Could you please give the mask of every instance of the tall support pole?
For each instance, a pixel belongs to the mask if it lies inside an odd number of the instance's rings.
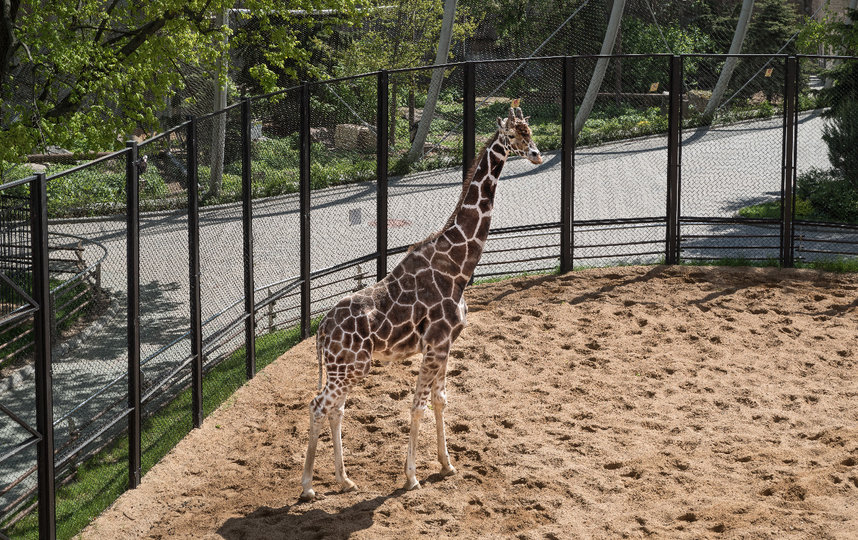
[[[377,146],[376,150],[377,178],[377,209],[376,213],[377,233],[377,267],[376,276],[377,280],[381,280],[387,275],[388,227],[388,168],[389,138],[388,124],[389,74],[385,69],[378,73],[377,86]]]
[[[731,56],[726,59],[709,101],[706,106],[703,115],[710,123],[726,91],[739,57]],[[729,55],[736,55],[741,53],[742,46],[748,29],[754,4],[754,0],[743,0],[743,4],[741,10],[729,51]]]
[[[256,332],[255,307],[255,285],[253,263],[253,235],[252,220],[253,216],[252,203],[251,146],[251,103],[249,99],[243,99],[241,106],[241,149],[242,171],[242,220],[243,242],[244,287],[245,335],[246,367],[246,376],[248,380],[254,377],[256,370],[255,340]]]
[[[464,66],[463,89],[463,115],[464,119],[463,126],[463,182],[467,180],[467,176],[473,162],[475,155],[475,104],[476,100],[475,81],[475,64],[472,62],[467,62]]]
[[[301,302],[300,325],[302,338],[309,337],[311,329],[310,313],[311,309],[310,294],[311,289],[310,276],[310,156],[310,88],[308,82],[301,85],[299,106],[300,112],[300,125],[299,140],[300,144],[299,159],[299,191],[300,235],[300,272],[301,286],[300,290]]]
[[[666,240],[666,251],[665,260],[666,264],[677,264],[679,259],[679,205],[680,171],[681,115],[682,87],[682,57],[673,54],[670,58],[670,79],[668,141],[667,145],[668,161],[667,177]]]
[[[54,449],[51,356],[51,322],[49,269],[48,262],[48,232],[46,178],[45,173],[38,173],[35,181],[30,184],[31,245],[33,260],[33,296],[38,305],[34,322],[35,381],[36,415],[37,430],[41,437],[37,447],[38,504],[39,538],[53,540],[56,536]]]
[[[565,273],[571,271],[573,267],[573,248],[572,225],[574,217],[574,159],[575,139],[574,124],[575,110],[574,91],[575,79],[575,57],[565,57],[562,61],[562,81],[561,172],[561,212],[560,243],[561,247],[560,262],[560,272]]]
[[[187,176],[188,198],[189,280],[190,295],[189,302],[191,330],[191,402],[193,427],[197,428],[202,425],[203,417],[203,398],[202,394],[203,364],[203,349],[201,299],[201,266],[200,253],[198,167],[197,136],[197,123],[195,117],[190,117],[187,126]]]
[[[136,488],[139,484],[141,476],[141,388],[140,365],[140,250],[138,154],[136,141],[127,141],[126,149],[127,239],[127,344],[128,366],[128,405],[130,410],[128,434],[129,454],[129,488]]]
[[[784,112],[782,180],[781,237],[780,263],[783,267],[794,267],[794,220],[793,211],[796,167],[797,105],[798,62],[796,57],[791,56],[786,59],[786,65],[784,103]]]
[[[607,56],[613,52],[625,5],[627,0],[614,0],[603,44],[592,77],[575,120],[575,131],[576,135],[580,133],[592,110],[607,69],[609,60]]]

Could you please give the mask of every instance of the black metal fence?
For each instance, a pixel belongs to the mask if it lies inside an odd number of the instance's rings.
[[[244,99],[221,112],[183,121],[171,130],[85,165],[0,185],[0,334],[23,321],[33,329],[33,350],[4,372],[0,395],[0,535],[69,537],[103,508],[102,494],[134,488],[149,468],[232,391],[257,372],[255,339],[274,330],[296,327],[309,337],[313,320],[341,297],[382,277],[410,246],[446,221],[459,193],[464,169],[493,131],[495,118],[506,114],[510,97],[520,97],[546,161],[537,168],[520,159],[508,160],[497,195],[494,223],[476,278],[623,263],[675,263],[698,259],[772,259],[787,267],[800,260],[858,256],[858,220],[803,214],[798,177],[827,168],[824,110],[814,106],[814,80],[806,75],[819,63],[856,59],[743,55],[744,72],[759,74],[733,85],[713,117],[702,121],[706,86],[725,57],[652,55],[559,57],[448,64],[420,160],[405,165],[419,115],[429,113],[420,105],[434,68],[393,71],[303,85],[276,93]],[[51,293],[69,281],[47,255],[50,247],[71,247],[86,288],[68,319],[78,322],[68,331],[57,331]],[[575,115],[588,92],[596,92],[596,112],[576,137]],[[592,73],[601,61],[608,74],[600,88],[589,88]],[[84,474],[96,465],[109,471],[99,485]],[[77,496],[74,508],[56,502]]]

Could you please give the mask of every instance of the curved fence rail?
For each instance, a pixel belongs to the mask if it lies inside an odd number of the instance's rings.
[[[256,341],[291,333],[309,337],[313,321],[340,298],[381,278],[409,248],[444,224],[459,195],[464,172],[513,97],[520,98],[545,160],[539,167],[510,158],[500,180],[491,232],[475,278],[621,264],[648,264],[737,258],[781,264],[858,257],[858,221],[846,214],[819,211],[816,190],[830,188],[820,177],[833,169],[823,137],[831,113],[817,101],[819,57],[739,55],[737,72],[752,75],[735,82],[713,118],[701,116],[723,56],[625,55],[535,58],[449,64],[426,142],[415,161],[407,157],[433,67],[397,70],[308,84],[242,100],[223,111],[176,123],[174,128],[89,163],[0,185],[0,334],[33,328],[35,352],[3,372],[0,399],[0,536],[70,537],[100,509],[88,503],[136,486],[143,474],[236,388],[257,372]],[[50,288],[74,290],[48,262],[48,238],[74,238],[74,276],[104,291],[104,298],[67,310],[51,309]],[[598,87],[592,115],[577,135],[574,122],[596,62],[602,59],[615,76]],[[56,321],[62,316],[81,322],[58,333]],[[85,473],[95,467],[105,471],[101,481]]]

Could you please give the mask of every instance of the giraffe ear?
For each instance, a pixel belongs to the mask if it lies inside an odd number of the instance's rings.
[[[505,129],[504,120],[499,117],[497,117],[497,127],[502,130],[504,130]]]

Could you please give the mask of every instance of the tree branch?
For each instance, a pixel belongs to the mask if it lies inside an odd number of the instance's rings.
[[[93,40],[95,43],[99,43],[103,34],[105,30],[111,14],[113,10],[116,6],[120,0],[113,0],[106,10],[105,14],[106,14]]]
[[[20,5],[20,0],[1,0],[2,4],[0,11],[0,52],[0,88],[5,88],[5,84],[14,55],[18,47],[18,41],[15,34],[15,23]]]

